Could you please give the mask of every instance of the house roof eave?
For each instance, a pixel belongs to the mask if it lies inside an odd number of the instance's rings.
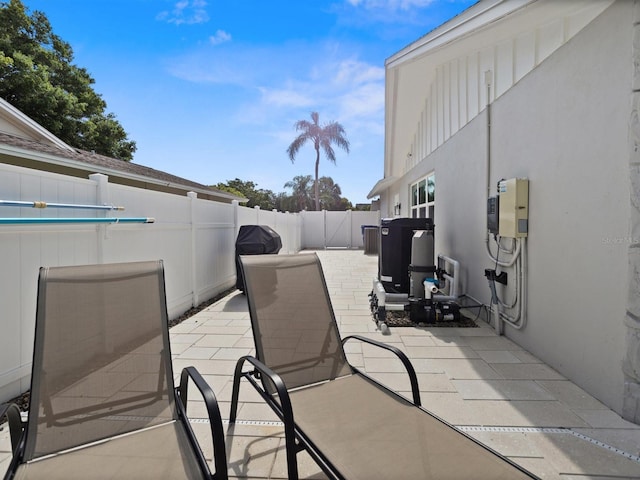
[[[378,181],[371,190],[367,196],[367,199],[370,199],[381,194],[381,193],[398,180],[396,176],[389,176],[391,177],[386,177]]]
[[[51,144],[61,149],[68,151],[74,151],[73,147],[72,147],[60,139],[5,100],[0,97],[0,113],[6,114],[5,120],[12,124],[34,136]]]
[[[0,144],[0,155],[4,154],[9,156],[23,158],[44,163],[57,165],[62,167],[85,171],[93,173],[99,173],[113,177],[117,177],[139,182],[165,187],[178,189],[186,192],[190,191],[209,196],[215,196],[223,199],[232,200],[237,200],[242,203],[245,199],[226,192],[198,187],[194,185],[183,184],[128,172],[104,166],[100,166],[52,154],[5,144]]]
[[[494,22],[530,4],[534,3],[539,0],[492,0],[488,1],[480,1],[412,43],[391,56],[384,62],[387,69],[395,67],[405,62],[450,43],[476,30]]]

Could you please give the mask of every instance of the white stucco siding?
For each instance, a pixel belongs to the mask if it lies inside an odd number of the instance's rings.
[[[486,229],[486,122],[484,113],[458,132],[460,141],[446,143],[433,154],[436,180],[435,228],[435,246],[437,254],[445,254],[458,260],[462,264],[461,285],[462,290],[489,304],[489,293],[483,276],[486,260],[484,241]]]
[[[397,177],[403,175],[438,148],[486,107],[488,92],[492,100],[500,97],[550,55],[568,41],[611,4],[612,0],[573,0],[569,2],[550,0],[528,1],[518,7],[515,2],[498,2],[489,7],[490,2],[480,2],[458,17],[461,23],[454,28],[444,25],[413,45],[391,57],[387,62],[387,94],[385,163],[385,172]],[[447,43],[442,39],[448,35],[452,36]],[[476,25],[476,21],[488,23]]]
[[[507,331],[514,339],[618,412],[622,405],[623,379],[621,365],[624,352],[628,236],[629,226],[628,121],[630,109],[632,25],[631,2],[621,1],[616,3],[495,103],[492,108],[492,183],[503,177],[526,177],[530,178],[529,293],[529,323],[523,332]]]
[[[631,106],[632,36],[632,2],[618,1],[495,101],[491,108],[492,131],[491,190],[501,178],[524,177],[530,179],[528,322],[526,328],[519,332],[507,327],[506,334],[617,412],[621,412],[623,389],[622,360],[625,348],[624,342],[629,229],[628,120]],[[463,291],[484,302],[489,303],[489,292],[483,269],[494,267],[485,252],[487,186],[486,181],[486,131],[487,110],[481,113],[402,177],[389,191],[389,199],[398,194],[403,207],[402,215],[407,215],[409,185],[434,169],[436,176],[435,229],[436,251],[457,258],[462,264]]]

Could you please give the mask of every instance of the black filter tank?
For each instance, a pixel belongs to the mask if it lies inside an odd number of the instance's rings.
[[[386,292],[391,293],[409,293],[409,266],[411,262],[411,245],[414,232],[418,230],[425,230],[433,232],[434,226],[431,218],[394,218],[392,219],[382,219],[380,227],[380,246],[378,276]]]

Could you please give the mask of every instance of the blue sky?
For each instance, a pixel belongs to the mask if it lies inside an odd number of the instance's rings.
[[[366,195],[383,174],[384,136],[384,60],[476,2],[472,0],[22,0],[29,10],[41,10],[49,19],[56,34],[73,46],[75,64],[86,69],[95,80],[94,90],[107,102],[107,112],[114,113],[138,148],[133,162],[209,185],[237,178],[255,182],[258,187],[278,192],[286,191],[283,185],[297,175],[313,175],[315,156],[312,146],[303,147],[292,165],[285,151],[297,134],[293,124],[317,110],[321,123],[336,121],[343,125],[351,145],[350,155],[337,148],[336,166],[322,157],[319,176],[331,176],[351,203],[366,202]]]

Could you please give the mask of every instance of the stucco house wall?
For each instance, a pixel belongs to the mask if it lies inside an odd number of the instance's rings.
[[[519,331],[506,327],[505,334],[617,412],[622,414],[624,385],[622,366],[625,349],[628,259],[630,203],[628,128],[632,82],[633,3],[622,0],[611,5],[490,104],[491,144],[489,183],[492,195],[501,178],[525,177],[529,179],[528,293],[528,320],[525,328]],[[404,174],[398,175],[402,168],[385,167],[385,173],[397,175],[397,180],[381,193],[382,216],[390,216],[396,198],[404,206],[409,204],[409,185],[431,172],[436,171],[435,225],[436,251],[457,258],[462,264],[463,292],[487,304],[491,299],[483,269],[494,267],[485,250],[486,228],[488,110],[484,109]],[[415,138],[404,145],[408,151],[415,147]],[[397,165],[407,160],[397,157],[388,160]]]
[[[623,378],[621,365],[624,353],[627,265],[627,252],[629,232],[629,182],[627,145],[631,84],[631,49],[632,43],[631,2],[617,2],[509,92],[495,102],[492,108],[492,175],[494,184],[500,177],[526,177],[530,178],[529,295],[529,322],[526,330],[510,332],[515,340],[618,412],[622,413]]]

